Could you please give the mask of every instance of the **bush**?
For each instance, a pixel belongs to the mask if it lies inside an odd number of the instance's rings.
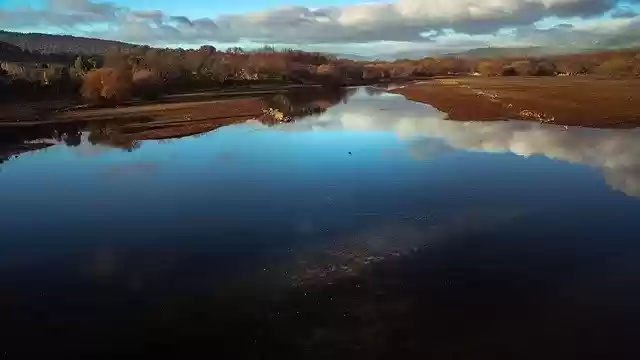
[[[116,103],[128,100],[132,97],[133,83],[131,73],[126,70],[107,68],[93,69],[83,77],[83,84],[81,88],[81,95],[87,100],[94,103]]]

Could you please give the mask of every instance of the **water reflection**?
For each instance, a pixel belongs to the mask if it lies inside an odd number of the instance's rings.
[[[185,118],[160,120],[146,116],[102,120],[82,121],[67,123],[51,123],[29,126],[20,124],[16,126],[4,125],[0,132],[0,164],[23,153],[46,148],[53,145],[64,144],[73,148],[83,144],[120,149],[131,152],[139,148],[144,140],[165,140],[176,139],[187,136],[200,136],[219,128],[247,120],[249,118],[219,118],[191,121],[186,114]],[[289,91],[281,94],[263,96],[260,100],[263,110],[276,109],[275,114],[267,112],[256,120],[267,126],[273,126],[281,123],[284,118],[293,120],[310,115],[322,113],[334,105],[344,102],[358,90],[354,88],[337,89],[309,88],[304,90]],[[233,103],[234,99],[226,101]]]
[[[294,124],[281,125],[283,129],[301,131],[390,131],[405,139],[412,155],[419,159],[429,158],[453,149],[460,149],[494,153],[507,152],[526,157],[541,155],[549,158],[592,166],[602,171],[607,182],[611,187],[631,196],[640,196],[640,129],[599,129],[575,127],[568,128],[552,125],[521,121],[469,122],[447,121],[446,114],[423,104],[408,102],[399,96],[387,94],[375,98],[375,104],[363,95],[364,89],[345,106],[341,107],[336,113],[326,117],[305,119]]]
[[[268,127],[278,125],[280,129],[296,131],[379,131],[394,132],[406,141],[410,154],[417,159],[428,159],[452,149],[460,149],[496,153],[507,152],[526,157],[540,155],[553,159],[588,165],[600,170],[611,187],[631,196],[640,196],[640,145],[636,139],[640,133],[639,129],[600,129],[573,127],[569,128],[547,124],[520,121],[472,122],[446,121],[447,115],[429,106],[404,100],[402,96],[389,94],[382,89],[369,87],[327,91],[315,89],[265,97],[265,106],[277,109],[296,122],[284,124],[268,115],[256,120]],[[130,152],[142,146],[142,140],[168,140],[187,136],[199,136],[236,121],[192,124],[152,124],[145,127],[145,121],[138,123],[113,120],[10,128],[3,128],[0,137],[0,164],[22,153],[39,150],[61,143],[74,147],[83,146],[78,152],[89,154],[102,152],[104,148],[118,148]],[[334,112],[320,116],[337,104],[343,104]],[[92,149],[84,144],[97,146]]]
[[[633,216],[640,211],[640,201],[612,191],[602,183],[601,171],[613,187],[637,196],[638,157],[637,130],[566,129],[526,122],[467,123],[448,121],[444,113],[384,92],[349,89],[323,97],[317,93],[263,99],[264,105],[290,117],[293,122],[264,117],[238,124],[239,119],[174,123],[102,121],[0,131],[6,162],[0,169],[0,201],[5,209],[0,220],[0,329],[10,340],[9,355],[30,353],[99,355],[128,353],[213,353],[228,358],[418,358],[501,358],[542,358],[550,353],[595,354],[615,348],[626,356],[637,324],[638,276],[640,225]]]

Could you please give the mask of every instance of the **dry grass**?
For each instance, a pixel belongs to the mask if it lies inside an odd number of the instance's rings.
[[[604,79],[592,77],[470,77],[447,81],[433,81],[416,84],[394,91],[403,95],[412,100],[427,103],[449,114],[451,119],[464,121],[516,119],[555,123],[563,125],[572,125],[598,127],[631,127],[640,125],[640,79]]]

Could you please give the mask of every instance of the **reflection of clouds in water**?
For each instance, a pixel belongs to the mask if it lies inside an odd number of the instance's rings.
[[[417,160],[425,160],[429,159],[434,158],[441,154],[451,150],[451,147],[442,141],[433,140],[425,141],[422,139],[413,139],[407,142],[408,151],[411,156]]]
[[[423,158],[446,151],[447,147],[488,152],[508,152],[523,156],[543,155],[549,158],[590,165],[602,170],[608,184],[614,188],[633,196],[640,196],[640,129],[596,129],[575,127],[564,131],[562,127],[522,121],[471,122],[446,121],[446,114],[419,103],[408,102],[398,95],[389,97],[376,97],[374,101],[368,100],[354,100],[334,112],[330,110],[326,115],[319,118],[310,118],[294,123],[281,125],[284,130],[310,130],[393,131],[403,138],[409,138],[410,151],[413,156]],[[392,111],[379,111],[381,107]],[[417,141],[417,136],[426,138]],[[447,144],[438,144],[439,139]]]

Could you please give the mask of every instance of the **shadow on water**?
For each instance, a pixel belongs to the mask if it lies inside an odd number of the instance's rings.
[[[475,216],[454,218],[441,224],[451,230],[418,248],[398,255],[394,253],[383,261],[377,261],[349,275],[287,287],[262,289],[263,280],[253,278],[254,283],[219,283],[211,295],[195,292],[183,282],[207,269],[204,262],[218,259],[191,254],[184,260],[179,253],[145,252],[124,261],[117,253],[101,253],[91,267],[95,277],[21,298],[19,310],[5,297],[3,306],[12,305],[14,312],[5,315],[2,325],[10,336],[24,335],[24,339],[38,339],[39,348],[9,348],[11,353],[85,354],[208,355],[238,358],[286,358],[327,359],[422,357],[440,359],[632,358],[637,352],[635,345],[636,325],[640,317],[634,309],[640,298],[635,282],[639,273],[630,273],[638,254],[637,246],[632,254],[603,252],[596,242],[565,238],[571,229],[558,228],[552,219],[535,219],[540,231],[529,229],[527,215],[493,213],[477,219],[477,224],[467,225]],[[423,230],[422,224],[402,222],[393,224],[397,234],[406,234],[406,227]],[[126,281],[119,277],[131,272],[119,267],[145,268],[147,272]],[[46,300],[47,307],[25,319],[24,314],[39,303]],[[612,247],[635,238],[630,234],[617,237]],[[603,232],[600,226],[586,226],[586,231]],[[83,286],[83,292],[63,293],[79,286]],[[144,277],[155,278],[155,283],[148,284]],[[184,283],[176,286],[175,276]]]
[[[9,358],[32,357],[37,354],[96,357],[126,355],[206,355],[239,359],[375,359],[398,358],[453,359],[533,359],[636,358],[640,270],[638,210],[640,155],[636,130],[569,129],[525,122],[453,122],[434,109],[373,89],[350,89],[336,94],[298,93],[265,99],[265,105],[291,117],[290,123],[264,117],[196,138],[193,134],[207,128],[159,126],[148,118],[125,124],[114,121],[48,125],[0,133],[7,157],[45,147],[68,149],[88,143],[126,149],[108,166],[120,176],[108,177],[92,158],[78,161],[64,152],[43,154],[5,164],[12,170],[0,175],[0,184],[35,193],[33,201],[6,191],[0,198],[10,209],[0,221],[7,236],[0,243],[0,350]],[[46,181],[32,182],[29,164],[37,168],[51,163]],[[181,159],[165,165],[152,156],[168,147]],[[144,141],[176,138],[162,147]]]

